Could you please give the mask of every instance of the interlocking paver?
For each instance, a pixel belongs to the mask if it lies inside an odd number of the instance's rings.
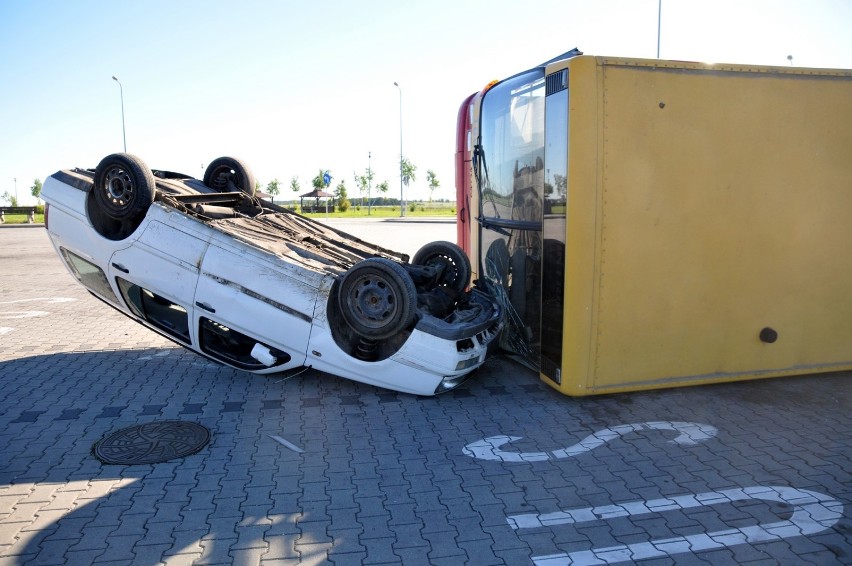
[[[27,229],[40,252],[38,296],[63,296],[74,300],[40,305],[51,317],[15,320],[15,331],[0,335],[0,560],[29,564],[91,563],[98,564],[295,564],[301,561],[341,564],[523,564],[540,555],[591,551],[602,545],[639,544],[792,519],[796,504],[755,499],[523,529],[511,528],[508,516],[588,508],[640,510],[642,501],[769,484],[813,491],[839,501],[846,509],[836,524],[815,534],[650,559],[642,564],[775,563],[845,563],[852,554],[848,514],[852,504],[848,373],[580,399],[562,397],[538,382],[535,375],[504,359],[491,359],[463,389],[431,399],[388,392],[309,371],[289,379],[254,376],[219,366],[184,350],[105,307],[72,282],[40,231]],[[103,465],[91,456],[92,445],[108,433],[130,425],[166,418],[198,421],[212,430],[212,441],[198,454],[163,464],[140,466]],[[498,434],[522,437],[500,449],[511,452],[559,451],[606,427],[654,421],[702,422],[719,430],[714,438],[689,447],[674,443],[672,430],[635,430],[576,456],[526,462],[483,461],[463,454],[464,445]],[[0,272],[0,317],[6,301],[34,297],[32,280],[13,269]],[[269,437],[281,436],[305,451],[296,453]],[[11,250],[10,231],[0,228],[0,244]],[[683,550],[682,540],[659,545],[662,549]]]

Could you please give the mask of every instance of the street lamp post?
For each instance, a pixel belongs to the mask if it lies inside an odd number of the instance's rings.
[[[123,96],[123,88],[121,83],[116,76],[112,76],[112,79],[116,81],[120,88],[121,105],[122,119],[122,129],[124,150],[125,154],[127,151],[126,144],[125,121],[124,111]]]
[[[661,25],[661,8],[662,0],[658,0],[658,22],[657,45],[657,51],[656,55],[658,60],[660,57],[660,47]]]
[[[400,180],[400,216],[405,217],[405,204],[403,196],[403,148],[402,141],[403,143],[402,124],[402,92],[400,87],[397,82],[392,83],[399,89],[399,111],[400,117],[399,121],[400,127]]]
[[[15,205],[19,205],[18,200],[17,186],[17,182],[16,178],[13,178],[14,182],[15,196]]]
[[[371,151],[368,151],[368,170],[367,174],[368,186],[368,204],[367,202],[368,210],[368,216],[372,215],[371,214],[371,184],[372,180],[371,161]]]

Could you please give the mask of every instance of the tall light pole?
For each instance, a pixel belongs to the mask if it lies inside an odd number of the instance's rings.
[[[400,127],[400,180],[400,216],[405,217],[405,204],[403,196],[403,148],[402,141],[403,143],[402,124],[402,92],[400,87],[397,82],[392,83],[399,89],[399,111],[400,117],[399,121]]]
[[[371,184],[372,180],[371,161],[371,151],[368,151],[368,171],[367,175],[368,185],[368,216],[372,215],[371,214]]]
[[[661,25],[661,8],[662,0],[658,0],[658,22],[657,45],[657,53],[656,55],[658,60],[660,57],[660,47]]]
[[[15,204],[16,206],[19,204],[18,201],[17,184],[17,182],[16,178],[13,178],[14,183],[15,195]]]
[[[121,105],[122,117],[122,128],[123,138],[124,152],[126,153],[127,150],[126,145],[125,120],[124,112],[123,95],[123,88],[121,83],[115,75],[111,78],[117,82],[120,88]]]

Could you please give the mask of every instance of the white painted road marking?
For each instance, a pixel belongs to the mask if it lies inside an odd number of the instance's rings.
[[[31,318],[49,315],[50,313],[46,311],[30,310],[32,311],[18,311],[0,312],[0,319],[16,319]],[[22,299],[7,301],[0,301],[0,305],[15,304],[29,302],[59,303],[75,301],[78,300],[74,298],[58,297],[51,298],[36,298]],[[14,331],[14,328],[8,327],[0,327],[0,336]]]
[[[524,514],[509,516],[507,522],[515,530],[577,523],[714,505],[750,499],[782,502],[792,505],[794,510],[790,519],[764,524],[617,546],[534,557],[533,562],[538,566],[609,564],[729,547],[742,544],[778,541],[790,537],[815,534],[831,527],[843,516],[844,506],[838,501],[821,493],[781,486],[753,486],[749,487],[671,497],[645,501],[641,500],[614,505],[574,509],[546,514]]]
[[[163,350],[151,355],[139,356],[136,361],[148,361],[152,360],[156,357],[166,357],[170,355],[170,350]]]
[[[294,444],[279,436],[273,435],[267,435],[272,439],[293,451],[297,453],[302,453],[305,451],[300,448]]]
[[[162,350],[150,355],[145,355],[137,357],[135,361],[140,362],[146,362],[154,360],[158,358],[162,358],[170,356],[173,354],[180,353],[181,349],[176,348],[169,350]],[[199,357],[204,361],[192,361],[188,363],[193,367],[212,368],[222,367],[217,363],[212,361],[208,361],[202,356]]]
[[[16,319],[31,318],[49,315],[51,313],[44,311],[11,311],[9,312],[4,312],[0,313],[0,318],[5,319]]]
[[[56,297],[52,298],[36,298],[22,299],[7,301],[0,301],[0,304],[14,304],[26,302],[36,302],[57,303],[70,302],[78,300],[76,298]]]
[[[514,436],[493,436],[466,445],[463,449],[464,454],[478,459],[511,462],[528,462],[567,458],[589,451],[625,434],[645,430],[672,430],[680,433],[677,437],[670,441],[682,445],[693,445],[714,437],[718,431],[714,426],[700,423],[659,421],[622,425],[603,429],[566,448],[547,452],[510,452],[501,450],[502,446],[523,438]]]

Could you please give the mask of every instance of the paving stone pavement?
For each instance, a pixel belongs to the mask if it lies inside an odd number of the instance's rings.
[[[852,437],[852,390],[849,372],[578,399],[563,397],[539,382],[535,374],[504,358],[494,357],[463,388],[435,398],[419,398],[362,385],[310,370],[265,378],[226,368],[180,348],[92,298],[68,275],[40,229],[0,229],[0,565],[365,564],[592,564],[637,562],[643,564],[852,564]],[[92,444],[119,428],[160,420],[197,421],[212,431],[212,441],[196,454],[157,465],[102,465],[92,454]]]

